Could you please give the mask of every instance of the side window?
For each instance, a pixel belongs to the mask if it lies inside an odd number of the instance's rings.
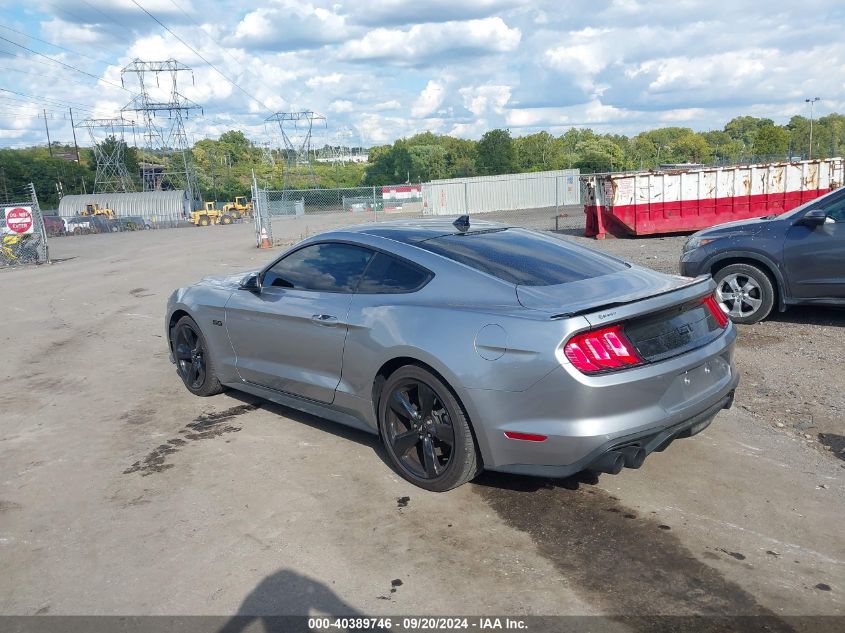
[[[373,255],[373,251],[362,247],[339,243],[322,243],[304,247],[290,254],[278,262],[263,275],[262,286],[328,292],[349,293],[354,292],[362,275]]]
[[[390,256],[383,253],[377,253],[367,270],[358,288],[357,293],[376,294],[392,294],[413,292],[423,287],[432,277],[431,273],[423,269]]]
[[[824,207],[828,216],[838,223],[845,223],[845,195],[839,197],[839,199]]]

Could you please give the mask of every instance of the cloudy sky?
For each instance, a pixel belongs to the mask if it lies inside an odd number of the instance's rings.
[[[809,114],[804,98],[820,96],[816,114],[845,110],[845,4],[840,0],[723,0],[661,2],[641,0],[365,0],[353,1],[291,0],[29,0],[0,0],[0,147],[44,144],[44,108],[53,140],[71,141],[67,109],[71,105],[77,118],[114,116],[139,91],[135,75],[121,76],[121,69],[133,60],[176,59],[194,69],[179,76],[179,92],[204,108],[187,121],[191,141],[239,127],[256,141],[274,140],[273,127],[263,121],[274,111],[313,110],[326,116],[326,125],[315,133],[321,138],[350,137],[369,146],[425,130],[473,138],[494,127],[508,127],[515,136],[545,129],[557,134],[573,126],[626,134],[667,125],[683,125],[698,130],[719,128],[736,114],[763,115],[784,123],[793,114]],[[152,91],[162,99],[171,79],[163,75]]]

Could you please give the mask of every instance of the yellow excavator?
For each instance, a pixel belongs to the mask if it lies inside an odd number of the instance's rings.
[[[204,209],[196,211],[192,211],[191,216],[192,223],[196,226],[206,226],[220,224],[227,225],[232,224],[235,218],[230,214],[220,210],[216,209],[216,202],[204,202]]]
[[[236,219],[252,217],[253,211],[253,205],[252,201],[247,201],[246,196],[236,196],[234,202],[225,204],[223,207],[223,212],[231,215]]]
[[[82,216],[102,216],[113,220],[116,216],[114,211],[108,208],[100,208],[99,203],[87,203],[85,209],[78,214]]]

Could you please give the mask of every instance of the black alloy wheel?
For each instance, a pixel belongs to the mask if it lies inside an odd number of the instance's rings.
[[[386,434],[391,450],[403,467],[416,477],[423,479],[434,479],[443,474],[448,467],[453,453],[455,438],[449,414],[432,389],[428,385],[416,380],[408,380],[395,387],[389,397],[389,411],[387,421]]]
[[[399,474],[416,485],[432,491],[446,491],[474,478],[480,469],[480,461],[468,421],[456,397],[439,379],[421,367],[407,365],[391,375],[383,387],[379,401],[379,415],[381,435],[389,457]]]
[[[206,370],[203,345],[201,340],[190,324],[184,323],[177,328],[174,334],[174,354],[180,376],[188,387],[192,389],[199,389],[206,377]]]
[[[186,316],[179,320],[171,333],[172,347],[178,373],[188,390],[195,394],[204,396],[219,393],[222,389],[214,373],[212,359],[203,336],[194,320]]]

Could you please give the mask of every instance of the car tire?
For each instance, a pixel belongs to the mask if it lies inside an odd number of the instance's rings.
[[[459,486],[473,479],[481,471],[481,461],[468,419],[460,403],[449,387],[433,374],[419,366],[409,365],[396,370],[385,382],[380,393],[378,412],[379,431],[389,459],[393,467],[403,478],[424,489],[436,492],[443,492]]]
[[[176,362],[177,372],[188,390],[195,395],[202,396],[212,396],[222,392],[223,388],[217,377],[215,362],[202,332],[194,320],[189,316],[182,316],[171,330],[170,334],[172,351]]]
[[[767,273],[755,266],[748,264],[739,263],[729,265],[717,271],[713,276],[716,283],[716,297],[722,307],[734,323],[743,324],[751,324],[761,321],[771,312],[775,298],[775,292],[772,282]]]

